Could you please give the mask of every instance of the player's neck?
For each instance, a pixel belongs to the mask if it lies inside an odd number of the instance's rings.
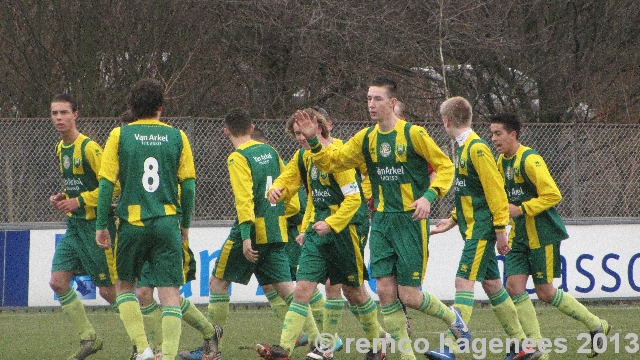
[[[395,115],[392,115],[386,118],[378,120],[378,126],[379,130],[383,132],[387,132],[393,130],[399,120]]]
[[[81,133],[76,129],[72,129],[68,131],[63,133],[60,133],[61,137],[62,140],[64,144],[70,144],[74,142],[78,137]]]
[[[244,144],[252,140],[250,135],[241,135],[243,136],[233,137],[235,136],[230,136],[230,139],[235,148],[237,149]]]
[[[505,151],[504,155],[506,158],[510,158],[516,154],[521,145],[519,142],[518,142]]]

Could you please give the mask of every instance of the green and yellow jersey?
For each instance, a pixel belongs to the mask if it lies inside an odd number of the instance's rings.
[[[118,178],[121,182],[122,192],[116,211],[118,217],[136,226],[144,226],[143,221],[163,216],[182,214],[182,207],[193,208],[193,198],[186,204],[181,204],[178,185],[195,178],[195,170],[193,156],[189,141],[185,133],[158,120],[150,119],[142,119],[112,130],[107,141],[100,174],[100,178],[115,183]],[[190,209],[187,221],[183,219],[182,227],[187,227],[190,220]],[[193,191],[182,190],[182,196]]]
[[[505,190],[510,203],[519,206],[523,215],[512,220],[512,227],[510,239],[527,241],[531,249],[536,249],[542,246],[569,238],[565,226],[555,207],[562,199],[560,192],[547,167],[542,157],[533,149],[520,145],[515,154],[507,159],[502,153],[497,160],[498,168],[505,181]]]
[[[504,232],[509,221],[509,212],[507,196],[504,191],[504,181],[497,167],[492,153],[486,141],[480,138],[475,132],[471,132],[462,145],[457,150],[457,161],[455,165],[455,177],[454,181],[455,199],[455,208],[452,214],[452,219],[458,224],[459,230],[465,240],[475,239],[496,240],[496,231]]]
[[[449,158],[443,153],[424,128],[399,119],[394,128],[387,132],[380,131],[377,124],[359,131],[341,147],[335,151],[328,149],[324,151],[320,143],[310,139],[314,164],[322,171],[333,173],[356,168],[364,163],[371,183],[371,189],[375,208],[380,212],[411,212],[416,209],[408,207],[418,198],[423,196],[432,202],[438,197],[443,197],[451,186],[455,169]],[[429,162],[437,173],[434,181],[430,184],[428,166]]]
[[[257,244],[288,242],[287,231],[287,222],[284,203],[272,204],[267,200],[267,191],[284,168],[284,164],[275,149],[266,144],[251,140],[241,145],[228,157],[227,162],[232,189],[235,197],[235,205],[237,213],[237,222],[240,227],[242,239],[250,239]],[[255,229],[255,237],[251,236],[252,229]]]
[[[80,206],[77,210],[66,214],[68,217],[88,220],[96,219],[96,212],[98,193],[98,187],[99,183],[97,174],[99,173],[102,160],[102,148],[95,142],[81,133],[72,144],[65,144],[61,140],[56,146],[56,152],[59,159],[60,168],[64,181],[64,193],[67,199],[76,198]]]

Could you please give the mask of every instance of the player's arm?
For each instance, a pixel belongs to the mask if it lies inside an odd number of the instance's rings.
[[[351,169],[357,168],[365,162],[362,150],[362,143],[367,129],[363,129],[356,134],[339,148],[336,148],[333,144],[326,148],[323,147],[317,137],[308,140],[313,156],[313,160],[314,164],[319,170],[330,173],[336,173]]]
[[[343,201],[340,204],[337,211],[324,220],[334,232],[341,232],[351,221],[361,204],[361,196],[359,187],[356,180],[356,174],[355,170],[352,169],[334,174],[334,177],[340,188],[344,197]]]
[[[183,145],[178,168],[178,180],[181,188],[180,195],[180,203],[182,215],[180,226],[184,229],[190,228],[191,222],[192,212],[194,208],[195,196],[195,179],[196,175],[193,154],[189,141],[186,135],[183,131],[180,131]]]
[[[546,164],[541,156],[537,154],[531,154],[525,160],[525,172],[536,188],[538,196],[522,203],[520,209],[521,213],[530,216],[535,216],[556,205],[562,200],[561,194],[548,169]]]
[[[268,191],[268,198],[274,189],[283,189],[278,201],[287,198],[291,198],[295,193],[296,195],[301,183],[301,175],[299,169],[298,163],[299,149],[291,159],[281,172],[281,173],[274,181],[271,187]]]
[[[498,169],[492,153],[488,147],[482,143],[474,143],[470,150],[470,158],[478,174],[484,194],[493,218],[493,227],[496,232],[505,232],[509,219],[509,211],[508,200],[504,188],[504,181]]]
[[[110,134],[103,153],[98,178],[100,179],[99,183],[96,213],[96,229],[101,230],[106,229],[112,201],[115,185],[117,181],[119,173],[119,163],[118,150],[119,144],[120,128],[115,128]]]
[[[235,199],[235,205],[242,238],[243,240],[250,239],[251,228],[255,222],[255,207],[253,199],[253,182],[251,170],[245,158],[237,152],[234,152],[228,157],[227,164],[230,176],[231,185]]]
[[[89,141],[85,147],[84,151],[84,155],[89,165],[96,175],[99,174],[102,160],[102,149],[97,143],[93,141]],[[80,194],[76,199],[80,207],[83,208],[86,206],[95,207],[97,206],[99,187],[90,191],[85,191]]]
[[[315,209],[311,195],[307,196],[307,202],[305,211],[301,225],[301,229],[300,231],[301,233],[305,233],[309,227],[311,223],[315,222]]]
[[[431,164],[436,174],[427,191],[423,195],[431,204],[437,198],[443,198],[449,190],[452,184],[454,176],[454,168],[453,164],[447,155],[442,152],[442,151],[430,136],[424,128],[415,125],[410,127],[410,136],[416,152]]]
[[[361,189],[364,197],[366,201],[372,197],[372,192],[371,183],[365,163],[362,163],[359,168],[358,168],[362,177],[361,185],[362,189]]]

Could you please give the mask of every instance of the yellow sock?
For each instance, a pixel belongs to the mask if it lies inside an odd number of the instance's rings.
[[[297,338],[302,331],[310,311],[309,310],[309,305],[304,303],[295,301],[292,301],[283,323],[280,341],[280,346],[290,353],[293,349]],[[310,337],[308,341],[313,341]]]
[[[208,316],[209,320],[212,324],[216,324],[222,326],[226,324],[228,318],[230,297],[228,293],[210,293],[210,296],[208,308]]]
[[[333,335],[337,334],[339,322],[342,316],[344,308],[344,301],[341,297],[336,299],[326,299],[324,306],[323,320],[322,327],[322,331],[325,333],[333,334]],[[316,323],[317,325],[317,318]],[[315,320],[315,314],[314,317]]]
[[[146,332],[149,340],[153,345],[154,349],[161,349],[163,337],[162,336],[162,311],[155,300],[150,304],[140,309],[142,314],[144,326]]]
[[[381,306],[381,311],[384,323],[387,331],[396,342],[396,345],[400,339],[409,338],[406,327],[406,317],[403,312],[401,304],[399,300],[398,300],[393,303]],[[402,353],[402,357],[412,360],[417,359],[411,348],[408,353]]]
[[[316,289],[311,298],[309,304],[318,329],[323,329],[323,332],[327,332],[324,329],[324,324],[325,306],[326,302],[324,297],[322,293],[317,289]]]
[[[162,352],[163,358],[174,359],[177,354],[180,340],[182,315],[181,307],[177,306],[162,306],[162,331],[164,340],[162,346]]]
[[[512,300],[503,286],[500,290],[492,294],[487,294],[490,300],[492,309],[502,327],[508,336],[520,340],[524,339],[526,337],[518,319],[518,314]]]
[[[380,337],[380,331],[381,327],[378,320],[377,306],[370,296],[363,304],[359,306],[359,316],[356,316],[360,322],[363,330],[367,339],[373,344],[373,339]]]
[[[116,300],[120,313],[120,317],[130,338],[138,349],[145,349],[149,346],[145,332],[143,322],[141,311],[134,293],[130,291],[128,291],[117,295]]]
[[[88,320],[85,309],[81,301],[78,297],[74,289],[72,288],[57,297],[62,306],[62,310],[69,318],[79,335],[81,340],[93,340],[96,336],[94,329]]]
[[[278,319],[282,321],[285,317],[289,307],[285,301],[285,300],[281,298],[275,290],[272,290],[264,294],[268,300],[272,310]]]
[[[598,328],[601,324],[600,319],[589,311],[584,305],[577,301],[574,297],[560,289],[558,289],[549,303],[558,308],[563,313],[585,324],[589,331],[592,331]]]
[[[455,314],[452,310],[448,308],[437,298],[433,295],[427,292],[423,292],[423,301],[421,305],[418,310],[424,313],[441,319],[448,325],[452,324],[456,319]],[[386,326],[386,320],[385,323]]]
[[[212,324],[208,321],[202,312],[195,307],[189,300],[183,297],[180,308],[182,313],[182,319],[188,324],[197,330],[202,334],[204,339],[207,339],[213,337],[215,331]]]
[[[542,338],[540,328],[535,309],[528,293],[525,291],[524,293],[517,295],[512,298],[518,314],[518,319],[527,338],[531,338],[538,341]]]

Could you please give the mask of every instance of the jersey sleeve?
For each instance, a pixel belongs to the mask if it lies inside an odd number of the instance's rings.
[[[315,208],[313,204],[312,198],[311,196],[307,196],[307,202],[306,207],[301,226],[301,233],[302,233],[306,232],[310,225],[315,219]]]
[[[509,213],[508,200],[504,188],[504,180],[500,174],[492,153],[488,147],[483,143],[478,142],[473,144],[470,149],[470,157],[474,167],[477,171],[484,194],[493,218],[493,226],[496,231],[505,231],[509,221]]]
[[[99,174],[102,160],[102,149],[97,143],[93,141],[89,141],[84,149],[84,156],[95,174]],[[88,191],[83,192],[79,195],[77,200],[81,207],[88,206],[93,207],[97,206],[99,187],[96,187],[94,190]]]
[[[178,173],[178,177],[179,183],[187,179],[195,179],[196,175],[193,155],[189,140],[184,132],[180,130],[183,145],[179,163]]]
[[[361,189],[365,199],[366,200],[370,199],[372,196],[372,190],[371,183],[365,163],[363,163],[359,168],[362,178],[361,185],[362,189]]]
[[[268,191],[270,191],[275,188],[283,188],[283,194],[282,198],[286,199],[290,198],[296,194],[301,184],[301,175],[299,171],[298,162],[300,154],[299,150],[295,152],[292,158],[284,167],[284,170],[280,174],[274,181],[271,187]]]
[[[522,203],[521,207],[522,213],[531,216],[535,216],[556,205],[561,201],[562,197],[560,192],[548,169],[546,164],[543,159],[539,154],[533,154],[525,157],[524,171],[536,188],[538,196]]]
[[[447,155],[443,153],[434,140],[430,137],[425,129],[419,126],[413,125],[410,129],[410,136],[416,152],[430,163],[437,174],[424,195],[431,203],[436,198],[441,198],[445,196],[450,189],[454,176],[454,168],[453,164]]]
[[[102,156],[102,160],[99,172],[99,179],[105,179],[115,184],[117,180],[119,172],[119,161],[118,154],[120,131],[119,127],[112,130],[105,145],[105,149]]]
[[[351,221],[361,204],[361,199],[360,190],[355,178],[356,174],[355,170],[351,169],[338,173],[334,174],[334,178],[338,184],[344,196],[343,200],[340,204],[337,211],[324,220],[333,230],[335,232],[341,232]]]
[[[254,224],[255,220],[255,216],[253,196],[253,182],[250,168],[245,158],[237,152],[234,152],[228,156],[227,164],[230,176],[230,180],[235,199],[235,205],[239,224],[248,223]]]
[[[317,137],[308,141],[313,153],[313,160],[314,164],[319,170],[330,173],[335,173],[356,168],[365,162],[364,156],[362,152],[362,143],[367,130],[366,128],[357,133],[342,146],[338,148],[331,144],[328,148],[323,148]]]

